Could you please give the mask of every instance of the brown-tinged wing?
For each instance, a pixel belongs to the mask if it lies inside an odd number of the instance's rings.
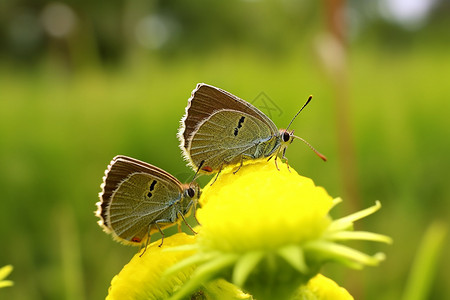
[[[124,180],[134,173],[146,173],[153,174],[160,177],[165,177],[179,187],[181,191],[181,184],[178,179],[177,179],[169,173],[159,168],[139,160],[130,157],[119,155],[114,157],[106,169],[101,186],[102,190],[99,194],[100,201],[96,203],[97,207],[96,216],[100,218],[98,222],[101,227],[107,232],[111,232],[106,216],[107,212],[107,208],[111,202],[111,198],[114,192]]]
[[[272,121],[263,113],[258,109],[249,103],[228,92],[216,87],[203,83],[199,83],[193,91],[186,108],[186,112],[181,121],[181,125],[178,133],[178,137],[180,141],[180,148],[184,151],[188,150],[189,140],[198,128],[199,124],[215,112],[222,110],[234,110],[242,112],[252,116],[260,120],[268,126],[273,134],[277,133],[278,129]]]
[[[106,216],[108,225],[115,239],[123,243],[128,244],[138,245],[145,241],[151,232],[159,230],[153,225],[158,224],[161,229],[175,224],[178,218],[178,212],[180,212],[180,207],[179,203],[183,197],[183,191],[181,187],[173,182],[170,178],[157,172],[148,173],[140,172],[136,172],[131,174],[120,184],[111,197],[111,201],[108,207]]]

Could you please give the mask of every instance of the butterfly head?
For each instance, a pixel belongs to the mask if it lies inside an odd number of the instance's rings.
[[[197,203],[200,196],[201,192],[199,185],[195,182],[191,182],[191,183],[183,185],[183,189],[184,191],[182,203],[183,205],[183,214],[187,214],[190,210],[193,205],[195,210]]]
[[[198,184],[199,183],[193,182],[190,183],[185,185],[184,187],[184,191],[185,197],[192,199],[194,199],[199,198],[200,194],[200,188]]]
[[[284,129],[280,129],[279,131],[281,138],[281,140],[282,144],[287,146],[288,145],[292,142],[295,137],[294,134],[294,130],[288,131],[290,130]]]

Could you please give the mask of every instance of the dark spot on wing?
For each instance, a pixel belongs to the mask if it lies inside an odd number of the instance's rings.
[[[243,116],[239,119],[237,127],[235,127],[234,132],[234,136],[237,136],[238,134],[239,129],[242,128],[242,125],[245,119],[245,117]]]
[[[152,197],[152,195],[151,191],[153,191],[157,182],[156,180],[153,180],[149,188],[150,192],[149,191],[147,195],[149,198]]]
[[[243,121],[244,123],[245,118],[246,117],[242,116],[239,121],[238,124],[237,128],[241,128],[242,126]]]
[[[153,181],[150,186],[150,191],[153,191],[155,186],[157,182],[158,181],[154,180]]]

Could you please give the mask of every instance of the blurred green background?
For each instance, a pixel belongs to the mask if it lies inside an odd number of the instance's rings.
[[[105,168],[115,154],[124,154],[152,163],[186,181],[192,173],[180,156],[176,134],[188,97],[198,81],[213,84],[255,104],[268,114],[278,126],[285,127],[310,94],[314,95],[313,101],[294,122],[292,128],[329,158],[325,164],[297,140],[288,150],[289,163],[299,172],[325,187],[333,197],[341,196],[345,201],[332,212],[337,218],[372,205],[378,198],[383,206],[380,212],[356,224],[358,229],[387,234],[395,240],[391,246],[359,242],[356,247],[369,253],[384,251],[388,259],[378,267],[356,271],[333,265],[327,266],[324,272],[350,291],[358,299],[399,299],[404,293],[415,257],[426,229],[433,222],[445,229],[449,218],[450,122],[450,5],[443,1],[412,1],[390,0],[366,1],[204,1],[78,1],[12,0],[0,3],[0,265],[13,264],[15,269],[9,277],[16,286],[0,290],[0,299],[101,299],[106,296],[110,281],[137,250],[115,242],[98,227],[93,213]],[[441,249],[440,259],[419,281],[429,284],[428,300],[450,298],[449,274],[450,264],[444,257],[449,251],[448,238]],[[204,177],[199,181],[203,184],[209,179]]]

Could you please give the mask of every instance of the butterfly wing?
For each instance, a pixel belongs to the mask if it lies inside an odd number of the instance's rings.
[[[100,217],[99,223],[107,233],[112,233],[117,240],[127,244],[140,244],[145,240],[152,225],[159,221],[171,225],[177,218],[177,211],[171,206],[180,200],[183,194],[183,189],[180,182],[170,174],[156,167],[141,161],[124,156],[116,156],[111,162],[105,174],[104,180],[96,214]]]
[[[221,168],[222,164],[236,164],[240,162],[242,158],[258,158],[263,157],[270,153],[270,149],[274,149],[278,139],[274,136],[269,127],[258,119],[250,115],[240,112],[229,110],[221,110],[216,112],[199,125],[197,130],[191,138],[187,149],[190,155],[190,160],[196,169],[203,161],[202,170],[207,173],[217,172]]]
[[[265,145],[259,145],[273,139],[278,133],[278,129],[272,121],[258,109],[249,103],[221,89],[205,84],[198,84],[188,102],[185,115],[182,120],[182,124],[178,134],[180,145],[185,157],[195,170],[204,159],[204,165],[213,172],[218,170],[223,162],[228,163],[233,163],[241,159],[241,154],[251,156],[257,154]],[[206,164],[209,157],[210,161]]]

